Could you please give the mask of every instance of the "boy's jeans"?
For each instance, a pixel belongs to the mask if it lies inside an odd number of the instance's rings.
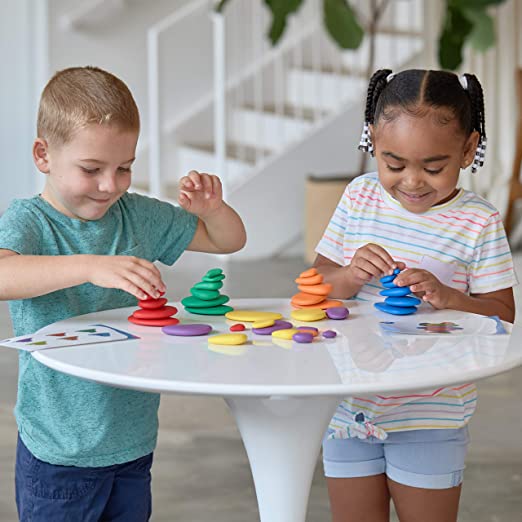
[[[16,501],[20,522],[145,522],[149,520],[151,512],[151,476],[152,454],[127,463],[97,468],[84,468],[48,464],[34,457],[18,437],[16,464]]]

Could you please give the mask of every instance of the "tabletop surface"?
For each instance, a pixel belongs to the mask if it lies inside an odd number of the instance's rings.
[[[507,325],[511,332],[503,335],[479,334],[459,333],[416,335],[384,333],[380,322],[397,321],[396,317],[375,310],[370,304],[357,301],[346,301],[351,314],[345,321],[323,320],[312,323],[292,322],[296,325],[313,325],[321,331],[332,329],[339,335],[334,339],[324,339],[319,336],[309,345],[253,334],[248,328],[248,344],[234,347],[209,345],[208,336],[187,338],[166,335],[160,329],[133,325],[126,318],[135,308],[117,309],[76,317],[50,325],[41,331],[59,328],[70,330],[96,324],[105,324],[138,335],[140,339],[43,350],[32,353],[38,361],[56,370],[79,377],[120,387],[149,391],[227,396],[294,396],[367,394],[418,390],[473,381],[502,372],[522,364],[522,327]],[[463,332],[471,332],[482,318],[473,314],[447,310],[435,311],[427,305],[413,316],[417,322],[437,323],[447,321],[465,325]],[[237,310],[259,310],[281,312],[286,320],[290,317],[291,307],[288,299],[235,299],[230,304]],[[229,333],[231,321],[222,316],[205,316],[186,313],[178,303],[171,303],[179,308],[177,316],[183,323],[207,323],[213,326],[213,333]]]

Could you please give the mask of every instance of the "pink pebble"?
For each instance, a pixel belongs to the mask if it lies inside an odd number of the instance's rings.
[[[244,331],[245,329],[245,328],[244,324],[238,323],[231,326],[230,326],[229,330],[232,332]]]
[[[293,340],[299,343],[311,343],[313,340],[313,335],[309,333],[304,332],[301,332],[294,334],[292,338]]]
[[[327,330],[322,333],[323,337],[328,338],[335,338],[337,334],[335,331],[331,330]]]

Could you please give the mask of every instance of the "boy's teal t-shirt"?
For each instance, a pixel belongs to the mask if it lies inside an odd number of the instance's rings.
[[[37,361],[28,352],[20,352],[18,394],[15,413],[21,438],[30,451],[39,459],[52,464],[85,467],[100,467],[131,461],[152,452],[157,440],[159,394],[114,388],[66,375],[48,368]],[[86,222],[64,216],[39,196],[13,202],[0,220],[0,248],[11,250],[23,255],[70,255],[75,254],[128,255],[172,265],[191,242],[197,226],[197,217],[173,205],[140,195],[127,193],[99,220]],[[124,291],[98,287],[89,283],[34,298],[12,301],[9,305],[15,335],[30,334],[51,323],[74,316],[103,310],[136,305],[136,299]]]

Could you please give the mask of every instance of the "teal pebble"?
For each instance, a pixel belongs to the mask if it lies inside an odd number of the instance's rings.
[[[234,310],[231,306],[221,305],[220,306],[209,308],[196,308],[186,307],[185,310],[193,314],[204,315],[224,315],[229,312]]]
[[[223,283],[221,281],[211,282],[206,281],[202,281],[197,283],[192,287],[194,288],[206,290],[218,290],[223,287]]]
[[[229,301],[229,297],[225,295],[220,295],[218,298],[210,300],[202,300],[196,297],[187,297],[181,300],[181,303],[187,308],[210,308],[215,306],[219,306]]]
[[[210,270],[206,273],[206,276],[211,277],[218,276],[216,275],[221,275],[223,272],[223,270],[219,268],[215,268]]]
[[[207,276],[208,275],[203,276],[202,281],[209,282],[214,282],[221,281],[226,278],[224,274],[219,274],[221,275],[211,276],[213,277]]]
[[[219,297],[219,291],[215,290],[208,290],[195,288],[193,287],[190,291],[193,296],[199,299],[206,301],[210,301]]]

